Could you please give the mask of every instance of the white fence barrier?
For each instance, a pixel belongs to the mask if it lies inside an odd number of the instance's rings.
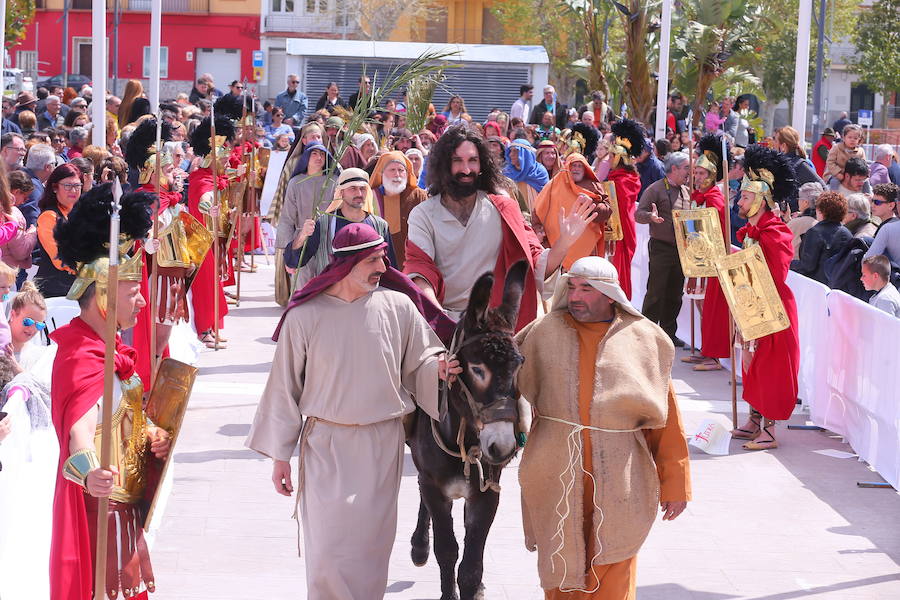
[[[900,363],[900,320],[840,291],[832,290],[813,280],[791,271],[787,280],[797,299],[800,335],[801,359],[799,378],[799,393],[813,423],[843,436],[856,453],[896,489],[900,489]],[[640,310],[646,291],[649,230],[646,225],[637,225],[638,245],[632,266],[633,303]],[[690,302],[685,298],[678,322],[678,335],[686,341],[690,339]],[[695,336],[699,345],[699,319]]]

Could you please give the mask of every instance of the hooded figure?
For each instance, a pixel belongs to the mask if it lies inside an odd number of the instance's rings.
[[[549,181],[549,176],[546,168],[537,161],[535,150],[526,140],[517,139],[506,147],[505,154],[506,161],[503,170],[503,174],[514,182],[525,200],[529,213],[533,212],[535,200],[537,196]]]
[[[521,330],[516,338],[524,360],[517,378],[520,392],[535,409],[536,417],[519,467],[523,520],[526,548],[537,553],[538,572],[545,597],[551,600],[570,598],[635,598],[636,556],[661,508],[671,520],[683,511],[690,496],[688,452],[670,376],[675,351],[668,336],[633,307],[619,284],[617,269],[603,257],[591,256],[578,259],[556,285],[551,311]]]
[[[563,267],[568,270],[576,260],[586,256],[601,256],[605,255],[604,238],[604,224],[612,213],[608,196],[585,158],[581,154],[573,153],[566,158],[563,169],[543,189],[536,199],[532,217],[534,225],[542,224],[549,244],[555,244],[560,235],[558,215],[562,209],[568,213],[576,203],[580,195],[585,194],[597,204],[597,216],[571,248],[563,261]],[[571,170],[574,163],[580,164],[583,168],[583,177],[578,183],[574,180]]]
[[[408,230],[408,219],[410,211],[417,205],[427,199],[427,192],[418,187],[415,173],[411,162],[402,152],[392,151],[381,154],[372,173],[370,184],[376,200],[375,213],[387,221],[397,262],[398,269],[402,270],[405,259],[405,247]],[[392,181],[384,175],[387,169],[397,176],[397,181]]]

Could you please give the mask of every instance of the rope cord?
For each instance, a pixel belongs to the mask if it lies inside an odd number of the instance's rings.
[[[600,588],[600,581],[593,569],[593,563],[602,553],[603,546],[600,537],[600,531],[605,517],[597,499],[598,489],[596,477],[584,468],[583,457],[583,444],[581,433],[586,430],[613,433],[630,433],[640,431],[642,428],[628,429],[608,429],[571,422],[563,419],[541,415],[536,418],[556,422],[573,428],[567,437],[568,461],[558,477],[562,487],[562,495],[554,510],[559,518],[556,530],[551,539],[559,537],[560,543],[551,555],[551,570],[556,573],[556,558],[562,561],[562,583],[559,588],[561,592],[582,592],[590,594],[594,593]],[[563,586],[568,574],[568,565],[562,554],[566,544],[565,535],[565,523],[571,513],[569,496],[574,489],[576,475],[579,470],[591,479],[593,492],[592,497],[593,506],[599,513],[599,521],[594,532],[594,537],[597,543],[598,550],[590,559],[590,572],[598,582],[591,590],[580,587],[567,588]]]

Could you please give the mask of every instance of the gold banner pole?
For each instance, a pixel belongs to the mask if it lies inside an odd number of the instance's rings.
[[[722,139],[723,175],[722,187],[723,195],[725,199],[726,223],[725,235],[726,239],[726,255],[731,253],[732,226],[731,217],[731,202],[729,186],[729,166],[727,150],[727,142],[723,132]],[[734,318],[729,306],[729,328],[731,375],[732,417],[734,428],[738,428],[737,405],[737,381],[736,374],[737,366],[735,346],[736,336]]]
[[[157,320],[159,308],[158,271],[158,257],[154,254],[150,255],[145,252],[145,260],[152,260],[149,285],[150,301],[150,350],[151,378],[150,385],[152,390],[152,385],[155,380],[159,364],[159,354],[157,350]],[[158,240],[159,230],[159,214],[161,207],[161,137],[162,121],[161,110],[158,109],[157,116],[155,168],[155,180],[156,202],[153,217],[152,240]]]
[[[219,351],[219,316],[220,312],[219,299],[219,288],[221,284],[220,271],[219,216],[212,218],[213,226],[214,271],[213,284],[214,316],[214,350]],[[220,210],[218,184],[218,164],[214,109],[210,106],[211,132],[210,137],[212,158],[211,165],[213,184],[213,199],[212,206]]]

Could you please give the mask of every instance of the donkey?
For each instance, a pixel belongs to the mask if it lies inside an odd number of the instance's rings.
[[[487,272],[475,282],[466,310],[456,328],[450,351],[458,358],[462,371],[457,380],[442,390],[440,421],[435,421],[419,409],[410,443],[412,456],[418,471],[420,502],[417,526],[411,538],[413,564],[420,566],[426,564],[429,553],[429,522],[433,523],[435,556],[440,567],[442,600],[470,600],[483,598],[483,555],[486,541],[499,501],[499,480],[501,471],[517,452],[519,415],[516,376],[523,359],[513,338],[528,265],[522,260],[510,268],[505,281],[502,305],[492,309],[488,306],[495,277]],[[465,498],[465,544],[457,576],[458,545],[454,534],[451,514],[453,499]]]

